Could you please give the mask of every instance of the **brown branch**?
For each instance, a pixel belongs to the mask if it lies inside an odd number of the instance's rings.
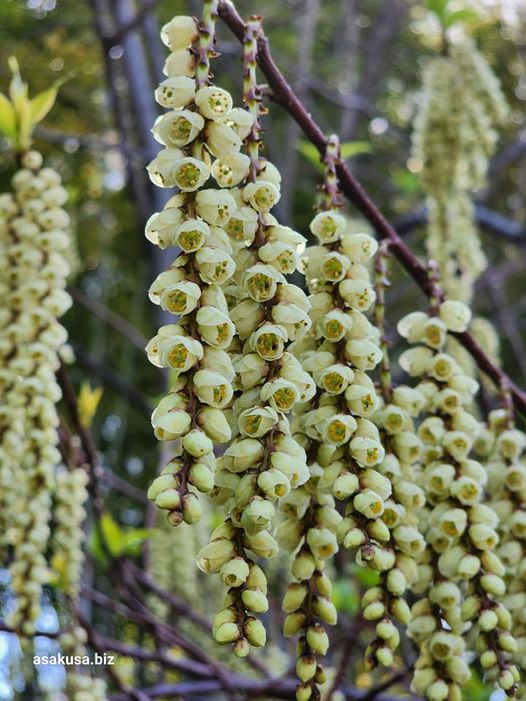
[[[197,644],[186,638],[180,633],[159,619],[147,608],[142,599],[142,593],[133,575],[132,564],[129,560],[122,559],[119,563],[119,581],[117,586],[126,597],[135,614],[143,617],[145,624],[153,629],[157,639],[163,639],[182,648],[186,654],[202,663],[209,666],[216,678],[222,681],[225,689],[232,689],[232,684],[227,671],[210,655]],[[124,593],[123,587],[127,588]]]
[[[186,601],[171,592],[169,592],[159,586],[151,576],[141,570],[135,565],[131,564],[130,569],[137,580],[144,586],[166,603],[176,612],[181,615],[186,617],[207,633],[211,632],[212,626],[209,620],[203,615],[193,610]]]
[[[95,298],[88,295],[83,291],[77,287],[69,285],[67,289],[74,300],[125,338],[136,348],[143,354],[147,342],[147,338],[131,324],[120,315]]]
[[[61,631],[51,631],[49,632],[37,630],[29,637],[45,637],[51,639],[57,639],[61,633]],[[4,633],[8,633],[18,635],[18,632],[8,625],[0,618],[0,632]]]
[[[474,206],[474,213],[476,222],[482,230],[497,237],[501,237],[505,240],[522,246],[526,244],[526,227],[524,223],[515,221],[498,212],[490,209],[479,203]],[[403,215],[396,219],[392,224],[400,236],[402,236],[428,223],[428,217],[425,205],[421,206],[413,211]]]
[[[108,485],[112,489],[127,497],[129,499],[143,504],[146,506],[151,503],[148,499],[144,490],[131,484],[125,479],[118,475],[110,469],[106,467],[104,471],[103,483]]]
[[[126,598],[126,602],[118,601],[99,591],[88,587],[82,587],[82,595],[104,609],[146,628],[151,630],[160,649],[159,653],[164,655],[163,648],[175,645],[183,649],[189,657],[182,658],[185,671],[195,676],[208,678],[213,677],[221,679],[226,678],[227,674],[217,663],[196,646],[156,617],[148,610],[141,600],[135,597],[132,591],[133,587],[129,580],[128,561],[121,560],[120,564],[124,575],[119,583],[114,583],[122,596]],[[87,628],[91,643],[97,650],[101,640],[101,636],[93,630],[88,630],[90,623],[84,618],[81,624]],[[223,685],[228,688],[228,681]]]
[[[132,563],[130,566],[131,571],[138,581],[171,607],[175,611],[180,615],[184,616],[209,634],[212,628],[210,621],[204,616],[196,611],[185,601],[176,595],[160,587],[150,575],[144,572]],[[259,672],[268,677],[270,673],[266,666],[257,658],[250,655],[246,658],[246,662]]]
[[[159,662],[166,667],[178,670],[194,676],[208,678],[215,675],[208,666],[198,662],[182,657],[176,657],[160,650],[158,651],[148,650],[141,647],[125,644],[119,641],[95,634],[94,640],[98,648],[102,650],[115,652],[121,655],[133,658],[138,660]]]
[[[433,286],[426,267],[405,243],[377,207],[346,165],[342,162],[337,169],[341,190],[371,224],[380,239],[389,241],[389,247],[394,256],[422,290],[427,297],[432,297]],[[318,150],[322,157],[326,150],[327,137],[305,108],[281,73],[270,53],[268,39],[262,31],[258,43],[258,63],[273,93],[273,99],[284,108],[299,125],[308,139]],[[494,364],[470,333],[466,332],[462,334],[455,334],[458,340],[474,358],[479,368],[498,386],[504,381],[508,382],[516,410],[526,415],[526,393],[516,386],[499,367]],[[219,16],[241,42],[245,28],[245,24],[230,0],[219,0]]]
[[[130,407],[140,412],[145,416],[150,418],[153,409],[138,390],[134,387],[119,373],[91,354],[86,352],[80,345],[72,344],[76,360],[78,364],[88,375],[93,376],[102,382],[103,386],[110,389],[125,399]],[[158,378],[160,390],[163,377],[159,372]]]
[[[129,32],[139,28],[148,14],[154,10],[159,3],[159,0],[143,0],[142,6],[131,19],[117,26],[117,28],[111,34],[102,36],[105,43],[110,47],[120,42],[125,36]]]
[[[95,512],[99,517],[103,512],[104,508],[103,501],[98,489],[99,483],[103,478],[104,471],[101,465],[97,451],[90,432],[84,425],[80,417],[78,401],[74,388],[64,363],[61,362],[60,366],[57,372],[57,380],[62,390],[63,396],[74,431],[78,435],[87,465],[89,466],[89,478],[88,489]]]
[[[290,700],[296,699],[296,691],[297,679],[275,679],[268,683],[263,683],[258,680],[249,679],[232,675],[231,679],[238,693],[244,694],[246,698],[268,698]],[[195,682],[163,683],[141,690],[149,699],[164,698],[184,698],[196,695],[202,695],[208,697],[215,692],[219,692],[225,690],[220,681],[214,680],[204,680]],[[350,688],[342,689],[342,694],[347,701],[361,701],[366,698],[366,692]],[[379,694],[375,697],[375,701],[400,701],[399,698],[383,694]],[[125,695],[119,693],[111,696],[109,701],[128,701]],[[405,697],[407,701],[416,700],[415,696]]]

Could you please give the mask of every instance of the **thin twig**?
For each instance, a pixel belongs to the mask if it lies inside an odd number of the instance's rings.
[[[75,286],[69,285],[67,289],[74,301],[82,306],[125,338],[136,348],[143,354],[147,342],[147,338],[131,324],[127,320],[98,300],[88,295],[83,291]]]
[[[379,238],[389,240],[391,252],[422,290],[427,297],[431,297],[433,293],[433,286],[425,266],[404,242],[393,227],[383,215],[345,164],[341,163],[337,169],[341,190],[371,224],[376,231]],[[273,91],[274,101],[283,107],[300,126],[309,140],[318,150],[322,157],[326,150],[327,138],[322,130],[307,111],[277,67],[270,53],[268,38],[261,31],[258,42],[258,63]],[[526,416],[526,393],[509,380],[506,374],[492,361],[469,332],[454,335],[475,360],[480,370],[489,376],[498,387],[504,379],[508,381],[516,409]],[[219,16],[239,40],[243,40],[245,24],[230,0],[219,0]]]
[[[110,47],[120,42],[124,38],[126,34],[140,27],[147,15],[155,9],[159,2],[159,0],[142,0],[142,5],[135,15],[127,21],[117,26],[115,30],[111,34],[105,35],[102,37],[105,43]]]
[[[490,234],[498,236],[513,243],[520,245],[526,245],[526,226],[521,222],[515,221],[499,213],[480,204],[475,204],[474,210],[475,220],[482,230]],[[426,206],[420,206],[414,210],[397,218],[392,224],[400,236],[404,235],[419,227],[426,225],[428,220]]]
[[[79,437],[86,462],[89,467],[89,478],[88,488],[91,498],[91,502],[98,517],[103,513],[104,507],[103,501],[98,489],[99,481],[103,479],[104,473],[102,466],[90,432],[84,425],[80,417],[78,401],[75,391],[65,366],[62,362],[57,372],[57,379],[62,391],[63,396],[74,431]]]
[[[126,400],[131,408],[135,409],[142,413],[146,417],[150,418],[153,408],[145,400],[140,392],[126,381],[125,377],[106,365],[91,354],[87,352],[79,345],[73,343],[73,348],[76,360],[79,366],[84,369],[87,373],[99,379],[105,387],[108,387]],[[163,379],[159,373],[159,380]]]

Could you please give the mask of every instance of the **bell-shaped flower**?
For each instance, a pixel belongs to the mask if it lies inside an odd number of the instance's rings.
[[[251,205],[257,212],[264,213],[269,212],[272,207],[280,200],[280,189],[270,182],[260,180],[255,182],[249,183],[243,188],[243,199]]]
[[[347,229],[347,223],[344,217],[335,211],[319,212],[310,223],[310,230],[322,244],[332,243],[340,239]]]
[[[195,103],[198,110],[206,119],[213,120],[223,119],[232,109],[233,103],[231,95],[225,90],[213,85],[199,88],[195,95]]]
[[[232,196],[225,190],[204,189],[198,192],[195,197],[196,209],[198,214],[209,224],[215,226],[222,226],[226,225],[237,209],[236,203]]]
[[[197,311],[196,320],[199,334],[204,341],[210,345],[218,347],[222,349],[228,348],[235,334],[235,326],[226,314],[215,307],[211,306],[203,306]]]
[[[158,103],[165,108],[174,109],[183,108],[190,104],[194,99],[196,88],[196,84],[193,78],[184,76],[180,76],[167,79],[161,82],[155,91],[155,98]]]
[[[180,15],[172,18],[168,23],[164,24],[161,30],[161,41],[172,51],[182,48],[186,48],[192,45],[199,35],[197,24],[193,17]]]
[[[204,119],[198,113],[188,110],[183,110],[179,111],[171,111],[159,117],[154,124],[152,131],[154,138],[160,143],[168,147],[182,148],[195,140],[204,126]]]
[[[221,188],[230,188],[236,186],[247,177],[250,165],[250,159],[246,154],[226,152],[214,161],[211,171],[212,176]],[[235,238],[229,229],[228,233]],[[210,130],[206,133],[210,136]],[[214,145],[217,151],[217,145]],[[231,224],[231,230],[233,225]]]
[[[195,76],[196,62],[196,57],[188,48],[180,48],[169,54],[165,61],[163,68],[163,73],[169,78],[174,78],[183,76],[191,78]]]
[[[237,134],[233,129],[223,122],[215,121],[208,121],[205,131],[205,138],[208,149],[216,158],[223,158],[232,155],[238,154],[242,144],[241,140]],[[247,164],[245,160],[245,169]]]

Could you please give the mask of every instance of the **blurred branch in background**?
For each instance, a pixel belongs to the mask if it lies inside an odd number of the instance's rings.
[[[522,245],[526,243],[526,226],[518,222],[513,221],[497,212],[493,211],[478,203],[475,207],[476,220],[482,230],[501,238]],[[427,215],[426,208],[423,206],[416,210],[398,218],[393,221],[393,225],[400,235],[404,235],[417,228],[423,227],[427,222]]]
[[[76,302],[84,307],[91,313],[103,321],[129,341],[134,347],[143,353],[147,342],[146,337],[141,334],[136,327],[131,324],[125,319],[102,303],[95,298],[88,295],[78,288],[70,285],[68,291]]]
[[[369,31],[369,36],[360,44],[362,69],[359,74],[356,67],[358,51],[356,14],[360,11],[360,0],[351,0],[347,5],[345,29],[345,42],[341,45],[347,55],[345,66],[344,80],[348,81],[343,93],[351,96],[354,92],[366,104],[373,104],[382,86],[385,75],[385,59],[389,51],[389,44],[399,32],[407,13],[409,4],[398,0],[380,4],[379,12]],[[342,142],[356,139],[362,115],[361,111],[354,108],[345,108],[342,113],[339,129]]]
[[[312,71],[312,56],[320,6],[320,0],[303,0],[298,17],[298,31],[297,68],[293,86],[298,96],[308,108],[309,104],[308,89],[308,78]],[[295,182],[297,173],[299,155],[297,147],[300,130],[295,122],[289,121],[286,128],[282,176],[284,182]],[[289,222],[292,217],[292,205],[293,189],[285,188],[279,204],[279,210],[282,218]]]
[[[105,363],[99,362],[92,356],[79,347],[74,345],[75,357],[82,368],[86,370],[90,376],[98,378],[104,385],[109,387],[127,401],[131,407],[137,410],[149,418],[151,414],[152,408],[144,399],[139,391],[129,384],[124,377],[108,367]],[[159,381],[163,377],[159,374]]]

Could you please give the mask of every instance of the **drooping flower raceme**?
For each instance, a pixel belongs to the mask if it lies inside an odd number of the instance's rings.
[[[318,699],[320,693],[318,687],[325,677],[319,658],[327,652],[328,636],[324,626],[336,624],[336,610],[331,600],[331,583],[324,571],[324,562],[338,550],[338,535],[345,546],[358,550],[357,559],[361,564],[374,561],[380,569],[390,563],[381,543],[390,536],[388,529],[380,519],[386,498],[391,494],[391,483],[375,468],[383,459],[384,453],[376,428],[368,418],[379,404],[373,381],[366,375],[381,359],[377,333],[363,313],[373,305],[375,295],[366,264],[376,251],[376,241],[363,234],[348,234],[346,220],[338,210],[338,194],[335,170],[338,148],[337,140],[331,136],[326,154],[325,208],[316,215],[311,223],[311,231],[319,242],[305,251],[303,263],[312,304],[310,315],[312,330],[308,336],[295,342],[291,349],[306,370],[312,373],[318,389],[315,397],[298,412],[294,426],[296,436],[303,444],[308,454],[310,479],[304,486],[285,497],[282,503],[283,521],[279,530],[280,544],[294,553],[291,568],[294,580],[289,586],[282,605],[286,612],[285,635],[299,634],[297,672],[300,682],[297,691],[297,699]],[[336,507],[335,498],[347,503],[343,521]]]
[[[511,632],[515,640],[508,634],[500,640],[509,652],[513,652],[515,661],[520,670],[526,668],[526,567],[525,563],[526,547],[526,465],[525,461],[526,435],[515,427],[509,412],[506,408],[490,412],[487,429],[476,439],[475,448],[486,461],[488,476],[488,492],[490,496],[489,504],[497,515],[497,524],[496,529],[500,538],[498,547],[496,551],[506,570],[505,577],[507,592],[502,601],[511,614]],[[483,654],[481,661],[485,668],[495,668],[494,652],[490,651]]]
[[[400,642],[400,634],[394,622],[407,626],[410,621],[410,609],[406,601],[407,590],[417,579],[417,559],[425,547],[425,541],[419,530],[419,512],[425,504],[425,495],[417,483],[423,446],[416,434],[416,422],[426,400],[417,389],[402,384],[393,389],[387,340],[385,336],[385,301],[388,284],[385,252],[381,250],[377,256],[375,282],[377,297],[375,304],[375,322],[380,334],[380,343],[382,354],[380,391],[381,405],[373,417],[386,453],[377,469],[392,485],[392,495],[385,501],[382,519],[389,530],[389,538],[385,545],[394,553],[392,568],[380,572],[378,584],[366,591],[362,599],[364,617],[375,622],[375,637],[365,650],[365,669],[371,669],[378,665],[392,666],[395,654]]]
[[[60,363],[58,354],[68,335],[57,319],[70,307],[70,298],[64,289],[68,266],[61,253],[69,243],[68,233],[69,217],[62,207],[67,197],[58,174],[50,168],[42,167],[42,157],[37,151],[28,151],[20,157],[21,167],[12,179],[12,192],[0,196],[0,285],[3,303],[0,319],[0,381],[2,404],[0,411],[2,507],[2,519],[8,543],[14,547],[13,561],[10,567],[12,589],[16,595],[16,607],[10,617],[10,624],[24,636],[33,634],[40,609],[42,585],[50,580],[45,556],[50,534],[49,521],[56,466],[60,463],[57,432],[58,419],[55,405],[62,395],[54,375]]]
[[[398,323],[399,333],[416,346],[402,353],[400,364],[412,377],[421,378],[418,388],[426,400],[424,419],[417,430],[424,445],[422,483],[428,501],[420,526],[428,544],[419,562],[418,576],[412,588],[422,596],[413,606],[410,633],[420,650],[412,687],[431,701],[454,701],[461,698],[461,687],[470,679],[471,673],[465,658],[467,632],[473,625],[477,632],[477,650],[486,669],[492,668],[499,685],[511,696],[515,694],[518,672],[510,658],[510,617],[502,602],[505,591],[504,566],[496,552],[498,542],[496,513],[482,502],[488,477],[481,463],[470,457],[473,443],[481,428],[471,409],[472,399],[478,388],[477,383],[463,373],[454,359],[443,351],[448,332],[465,330],[470,318],[470,311],[461,302],[447,301],[439,305],[437,315],[431,316],[423,312],[413,312]]]
[[[484,184],[489,158],[494,150],[497,138],[495,126],[504,121],[508,111],[498,80],[472,41],[466,39],[449,45],[447,55],[432,59],[424,71],[422,104],[416,119],[414,138],[414,154],[422,163],[422,178],[427,197],[429,220],[426,242],[429,256],[440,264],[443,285],[450,297],[469,302],[472,296],[473,284],[486,265],[475,220],[472,196]]]
[[[200,38],[195,21],[187,17],[176,17],[162,29],[162,38],[172,51],[165,64],[166,79],[156,91],[156,100],[169,111],[159,117],[153,128],[154,136],[164,147],[148,167],[150,177],[157,186],[179,188],[162,211],[151,216],[146,227],[146,237],[161,248],[180,250],[171,267],[159,275],[150,288],[150,299],[174,317],[174,323],[162,327],[147,347],[148,356],[154,365],[169,369],[175,379],[170,391],[159,403],[152,416],[155,435],[161,441],[176,441],[175,455],[150,487],[148,495],[158,507],[167,511],[170,523],[175,526],[183,520],[191,524],[201,517],[202,508],[196,494],[210,492],[214,485],[215,456],[213,447],[229,440],[232,434],[224,413],[233,398],[234,371],[228,349],[235,335],[222,287],[232,276],[235,268],[226,228],[238,206],[228,189],[248,173],[249,158],[240,153],[241,137],[250,127],[250,118],[239,128],[230,93],[208,82],[196,75],[196,56],[189,49]]]
[[[70,597],[74,599],[78,597],[84,559],[82,551],[82,545],[84,537],[83,526],[86,515],[84,506],[88,499],[87,485],[89,478],[87,472],[80,467],[69,470],[62,466],[57,471],[53,513],[55,524],[52,540],[53,554],[52,564],[59,577],[61,589]]]
[[[78,606],[82,571],[84,560],[82,545],[85,537],[83,529],[86,512],[84,507],[88,499],[87,485],[89,480],[88,473],[81,467],[71,467],[70,469],[60,466],[56,473],[53,516],[55,526],[52,534],[51,545],[53,552],[51,565],[56,574],[57,583],[66,595],[71,606]],[[92,678],[82,666],[66,665],[66,690],[73,701],[86,701],[88,693],[93,701],[106,701],[106,685],[103,679]],[[88,656],[86,647],[87,637],[85,630],[76,624],[65,628],[58,638],[62,652],[72,658],[84,658]]]
[[[230,315],[236,327],[238,347],[233,346],[236,394],[230,419],[234,438],[218,461],[214,499],[225,508],[225,520],[212,535],[211,542],[200,552],[199,565],[206,572],[218,572],[229,588],[223,608],[215,618],[214,637],[220,643],[234,643],[234,652],[241,657],[247,654],[250,645],[263,645],[266,638],[265,629],[255,616],[268,608],[266,576],[253,559],[273,557],[279,549],[272,533],[277,502],[308,479],[305,452],[292,435],[286,415],[298,404],[311,397],[315,389],[311,378],[287,350],[291,342],[302,337],[310,327],[307,298],[301,290],[287,281],[286,275],[295,272],[302,236],[282,225],[269,212],[280,198],[280,176],[273,165],[259,157],[257,146],[259,136],[256,129],[247,134],[246,143],[250,158],[250,170],[233,193],[238,208],[226,228],[236,250],[236,273],[227,291],[231,306]],[[245,45],[245,99],[255,122],[258,118],[255,76],[255,46],[258,28],[256,22],[249,22]]]

